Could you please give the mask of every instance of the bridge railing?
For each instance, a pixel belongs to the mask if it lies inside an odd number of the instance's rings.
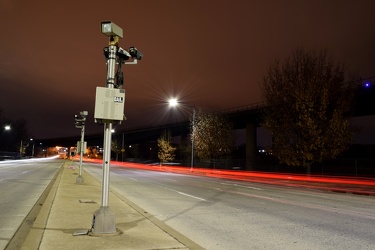
[[[226,109],[220,111],[220,113],[225,114],[235,113],[239,112],[248,111],[257,110],[266,106],[266,102],[264,101],[260,101],[262,102],[258,102],[250,104],[239,106],[234,107]]]

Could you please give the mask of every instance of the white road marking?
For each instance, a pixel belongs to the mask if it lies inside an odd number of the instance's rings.
[[[176,182],[178,181],[173,179],[167,178],[164,179],[171,181]]]
[[[257,190],[263,190],[263,189],[250,186],[246,186],[235,184],[234,183],[235,186],[247,188]]]
[[[208,201],[204,199],[199,197],[194,196],[181,192],[177,191],[178,194],[179,192],[179,194],[187,196],[193,198],[204,201]]]
[[[231,185],[235,186],[240,187],[251,189],[258,190],[263,190],[263,189],[255,187],[250,186],[246,186],[233,183],[221,183],[219,184],[226,185]]]
[[[202,198],[187,194],[176,190],[161,186],[159,187],[161,187],[168,190],[179,193],[179,194],[190,197],[196,199],[203,201],[208,201]]]
[[[29,172],[27,171],[23,171],[22,174]]]
[[[139,181],[137,179],[129,177],[129,179],[130,179],[134,181]]]

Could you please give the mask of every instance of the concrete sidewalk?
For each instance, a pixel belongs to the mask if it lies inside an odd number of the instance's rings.
[[[84,184],[75,184],[78,173],[77,166],[75,170],[70,169],[71,162],[66,162],[63,167],[49,194],[24,243],[21,249],[39,249],[43,250],[74,249],[204,249],[192,241],[171,228],[131,202],[120,196],[111,190],[109,197],[109,206],[116,216],[116,227],[122,233],[114,236],[90,236],[86,234],[75,236],[72,235],[77,232],[83,232],[91,228],[93,213],[100,208],[101,202],[101,183],[89,175],[85,171],[83,174]]]

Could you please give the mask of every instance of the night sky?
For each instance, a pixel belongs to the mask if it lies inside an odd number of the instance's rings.
[[[134,45],[145,55],[138,65],[124,65],[126,97],[125,110],[127,121],[116,129],[120,130],[162,123],[190,115],[189,106],[209,106],[220,110],[249,104],[261,101],[260,84],[270,64],[276,59],[282,59],[298,47],[309,49],[325,49],[337,59],[345,63],[350,72],[363,78],[375,76],[374,64],[375,52],[375,1],[371,0],[276,0],[272,1],[230,0],[204,0],[92,1],[70,0],[59,1],[41,0],[0,0],[0,23],[1,27],[0,42],[0,106],[6,116],[12,119],[26,118],[32,136],[40,139],[79,135],[80,131],[74,127],[74,115],[85,109],[89,112],[86,130],[87,134],[102,132],[104,126],[95,124],[93,118],[96,86],[106,86],[106,63],[102,48],[108,45],[108,37],[100,32],[100,21],[111,20],[124,30],[124,37],[119,44],[125,50]],[[180,109],[170,110],[166,102],[169,97],[178,97],[182,103]]]

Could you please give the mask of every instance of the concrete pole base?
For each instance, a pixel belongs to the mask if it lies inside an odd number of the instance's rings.
[[[76,179],[76,184],[84,184],[84,177],[83,179],[82,175],[79,175]]]
[[[93,235],[110,234],[115,235],[119,232],[116,231],[116,221],[114,212],[112,212],[108,206],[101,206],[100,209],[94,212],[92,224],[91,233]]]

